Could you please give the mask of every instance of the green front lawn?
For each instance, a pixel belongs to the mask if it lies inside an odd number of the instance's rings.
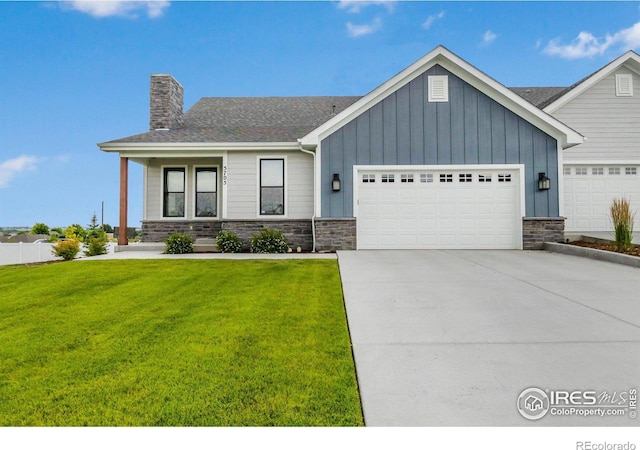
[[[29,267],[13,266],[0,268],[0,426],[26,425],[109,426],[264,426],[357,426],[363,423],[336,261],[131,260],[71,262]]]

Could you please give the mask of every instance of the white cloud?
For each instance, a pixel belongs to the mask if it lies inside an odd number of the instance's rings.
[[[595,56],[604,54],[608,49],[615,46],[619,47],[623,50],[630,50],[640,48],[640,21],[630,27],[605,36],[600,38],[596,37],[591,33],[587,31],[581,31],[575,39],[569,44],[562,45],[559,39],[551,40],[544,49],[543,52],[549,55],[556,56],[567,59],[576,59]]]
[[[359,37],[370,34],[374,33],[380,29],[382,25],[381,20],[377,17],[371,24],[355,25],[350,22],[347,23],[347,31],[351,37]]]
[[[433,24],[435,22],[440,19],[444,17],[445,13],[446,12],[442,11],[436,15],[430,15],[425,21],[422,25],[422,27],[428,30]]]
[[[24,155],[19,157],[0,162],[0,188],[8,187],[11,180],[19,173],[25,171],[32,171],[36,169],[36,164],[38,161],[37,157]]]
[[[496,40],[498,36],[490,30],[487,30],[483,35],[481,45],[485,46],[490,44]]]
[[[144,10],[149,18],[156,18],[161,16],[166,8],[170,7],[170,2],[158,0],[140,1],[108,0],[74,0],[66,2],[62,2],[61,7],[74,10],[88,14],[96,18],[101,18],[114,16],[130,18],[137,18],[137,11]]]
[[[397,0],[372,0],[374,1],[366,0],[340,0],[338,3],[338,9],[346,9],[350,13],[359,13],[363,9],[369,6],[385,6],[389,12],[393,11],[394,7]]]

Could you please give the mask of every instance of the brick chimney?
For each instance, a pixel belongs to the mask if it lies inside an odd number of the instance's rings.
[[[162,130],[180,128],[183,124],[183,87],[173,76],[166,74],[152,74],[150,84],[150,130]]]

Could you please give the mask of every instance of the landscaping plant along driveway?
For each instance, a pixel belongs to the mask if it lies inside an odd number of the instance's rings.
[[[595,260],[540,251],[475,251],[418,250],[338,252],[338,256],[366,426],[600,426],[609,425],[638,426],[636,392],[640,386],[640,269]]]
[[[316,426],[362,426],[362,418],[336,261],[133,260],[66,262],[35,266],[7,266],[0,268],[0,365],[0,426]]]

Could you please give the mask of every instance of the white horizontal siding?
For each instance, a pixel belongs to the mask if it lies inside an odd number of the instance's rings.
[[[255,219],[257,216],[257,201],[256,197],[257,187],[257,162],[256,153],[250,152],[229,152],[227,160],[227,218],[232,219]]]
[[[162,208],[161,204],[162,200],[162,181],[161,166],[155,163],[147,165],[146,190],[145,188],[146,200],[145,205],[147,206],[143,216],[145,220],[157,220],[162,218]]]
[[[259,158],[275,158],[282,157],[286,158],[286,218],[293,219],[309,219],[313,213],[313,161],[312,157],[301,152],[229,152],[227,162],[228,177],[227,192],[228,197],[227,210],[227,219],[258,219],[258,207],[259,197],[258,184],[259,180],[258,165]]]
[[[290,153],[287,157],[287,163],[288,181],[287,185],[288,203],[289,211],[287,217],[293,219],[309,219],[313,214],[313,159],[310,155],[300,152]]]
[[[557,110],[552,115],[585,136],[587,140],[582,144],[564,151],[563,156],[565,162],[594,160],[606,160],[619,161],[640,160],[640,78],[633,72],[621,66],[620,69],[604,78]],[[628,73],[633,75],[633,83],[634,95],[630,97],[616,97],[615,73]]]

